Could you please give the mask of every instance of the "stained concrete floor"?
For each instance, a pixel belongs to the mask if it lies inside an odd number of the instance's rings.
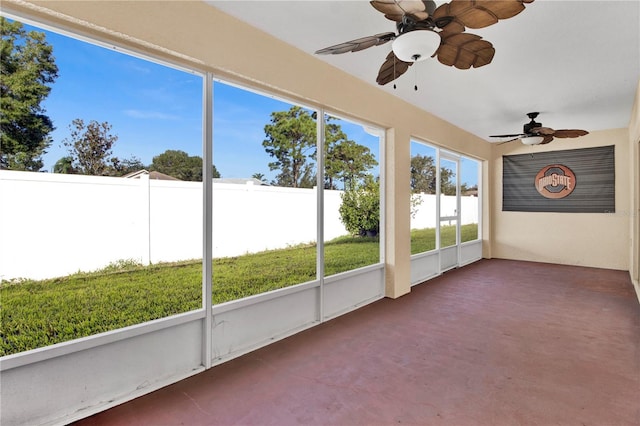
[[[411,293],[396,300],[383,300],[162,389],[83,420],[78,425],[381,425],[402,424],[425,425],[640,425],[640,307],[627,272],[495,259],[483,260],[414,287]]]

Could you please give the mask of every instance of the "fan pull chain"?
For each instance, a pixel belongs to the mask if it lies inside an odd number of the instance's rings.
[[[414,90],[417,91],[418,91],[417,80],[417,69],[418,68],[414,67],[414,83],[415,81]]]

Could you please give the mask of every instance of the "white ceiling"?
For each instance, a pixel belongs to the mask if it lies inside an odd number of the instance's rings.
[[[529,111],[541,111],[537,121],[555,129],[576,128],[592,131],[628,127],[634,98],[640,75],[640,1],[584,0],[535,0],[519,15],[483,29],[466,31],[476,34],[493,43],[496,53],[492,63],[479,69],[460,70],[442,65],[434,57],[418,63],[396,80],[397,89],[393,89],[393,83],[379,87],[375,82],[380,65],[392,47],[389,43],[359,52],[336,55],[314,55],[319,59],[386,91],[486,140],[497,142],[488,135],[521,132]],[[361,37],[395,30],[395,23],[388,20],[364,0],[338,1],[274,1],[270,0],[236,1],[209,0],[209,4],[312,55],[318,49]]]

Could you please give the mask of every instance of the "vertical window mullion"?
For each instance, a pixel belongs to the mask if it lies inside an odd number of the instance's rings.
[[[456,245],[459,247],[461,243],[461,206],[461,169],[461,162],[459,157],[457,157],[455,162],[456,166]]]
[[[483,179],[482,181],[484,162],[478,162],[477,187],[477,197],[478,201],[477,206],[477,238],[482,240],[482,234],[483,212]]]
[[[379,189],[380,197],[379,212],[380,216],[379,245],[379,262],[386,265],[386,258],[385,256],[386,240],[386,215],[387,208],[386,201],[386,131],[380,131],[379,144],[380,161],[379,164],[379,173],[380,179],[379,183],[380,187]]]
[[[441,156],[440,149],[437,147],[435,160],[436,168],[435,172],[436,178],[435,192],[436,196],[436,226],[435,235],[436,239],[435,244],[436,249],[440,250],[441,246],[440,230],[441,210]]]
[[[324,109],[320,108],[317,112],[317,117],[316,158],[316,165],[317,171],[316,175],[317,199],[317,219],[316,223],[317,227],[316,264],[316,278],[320,281],[319,294],[319,318],[320,322],[324,321],[324,252],[324,200],[325,148],[325,116]]]
[[[212,279],[213,275],[212,258],[212,212],[213,160],[213,76],[210,72],[204,76],[203,91],[203,240],[202,273],[202,300],[205,313],[202,343],[202,350],[203,364],[206,369],[210,368],[212,363]]]

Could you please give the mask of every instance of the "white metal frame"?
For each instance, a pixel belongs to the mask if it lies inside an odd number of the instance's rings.
[[[213,254],[213,225],[212,220],[213,198],[213,115],[213,77],[212,73],[207,73],[204,79],[203,90],[203,119],[204,127],[202,148],[203,156],[203,252],[202,263],[202,301],[205,312],[202,352],[202,363],[205,368],[210,368],[212,364],[212,336],[211,332],[213,315],[212,308],[213,266],[212,262]]]
[[[444,150],[437,149],[437,197],[438,202],[437,225],[437,247],[440,252],[440,273],[458,267],[460,263],[460,220],[461,216],[460,211],[461,202],[460,199],[461,195],[460,190],[460,156]],[[442,212],[440,203],[441,189],[441,178],[440,174],[442,169],[443,161],[452,162],[455,166],[456,203],[455,215],[451,216],[442,216]],[[441,222],[446,221],[455,221],[456,227],[456,236],[454,248],[450,246],[446,247],[442,247],[442,242],[440,238],[441,228]],[[447,262],[446,254],[455,250],[455,261],[451,262]]]
[[[103,333],[7,356],[0,358],[0,373],[2,377],[0,408],[2,424],[66,424],[127,401],[198,373],[220,363],[308,328],[384,297],[384,230],[380,236],[380,263],[324,278],[324,232],[322,220],[317,220],[317,280],[217,305],[212,305],[212,242],[215,237],[212,233],[213,95],[215,75],[209,71],[193,69],[188,58],[178,58],[170,63],[68,30],[3,11],[5,16],[129,54],[147,60],[199,75],[203,78],[202,98],[203,130],[203,174],[202,307],[196,310]],[[222,329],[238,327],[243,331],[242,321],[267,312],[266,318],[276,318],[273,322],[259,321],[266,331],[265,335],[233,336],[229,340]],[[380,131],[380,164],[381,205],[384,206],[384,133]],[[317,120],[319,149],[323,152],[324,136],[324,108],[314,107],[321,118]],[[323,157],[317,156],[318,186],[323,187]],[[319,219],[323,217],[323,191],[318,191],[317,208]],[[283,309],[282,305],[299,306],[297,318],[288,317],[290,309]],[[58,392],[62,380],[65,384],[65,392]],[[242,84],[244,90],[255,90]],[[385,211],[381,207],[381,221]]]
[[[435,277],[450,269],[466,265],[482,258],[482,236],[481,232],[482,222],[482,203],[478,202],[478,235],[477,240],[461,243],[461,159],[463,155],[449,151],[428,143],[413,139],[412,142],[423,144],[435,149],[436,181],[436,228],[435,232],[436,242],[436,249],[426,252],[411,255],[411,285],[413,286]],[[440,185],[441,179],[441,163],[442,159],[454,162],[456,166],[456,216],[441,217],[441,189]],[[456,220],[456,247],[441,247],[440,226],[442,220]],[[478,200],[482,200],[482,163],[477,160],[468,158],[478,162]],[[455,264],[451,262],[444,264],[446,260],[445,255],[455,250]]]
[[[323,219],[317,221],[317,235],[316,239],[317,243],[316,258],[316,276],[320,283],[320,288],[318,300],[319,306],[319,319],[322,323],[324,316],[325,294],[325,282],[324,275],[325,267],[324,244],[324,191],[319,189],[324,187],[325,151],[325,136],[326,126],[325,112],[323,108],[319,108],[317,112],[317,130],[316,171],[316,185],[319,190],[317,192],[317,204],[316,217]]]

